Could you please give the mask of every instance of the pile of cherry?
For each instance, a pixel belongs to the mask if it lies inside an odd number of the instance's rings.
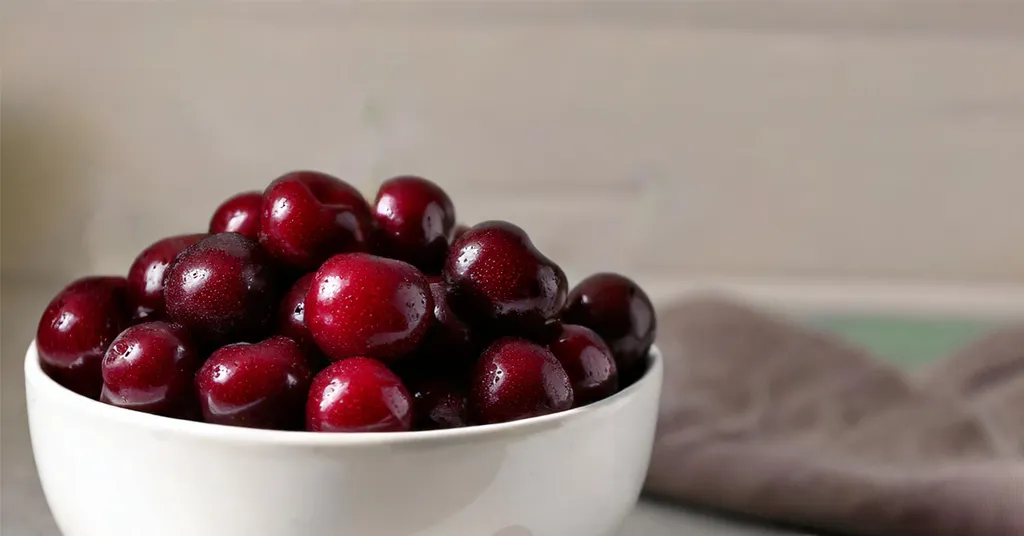
[[[219,205],[207,233],[175,236],[157,241],[139,254],[125,277],[87,276],[66,286],[48,305],[37,328],[37,348],[43,370],[59,383],[76,392],[111,405],[164,416],[246,427],[329,432],[372,432],[446,428],[510,421],[563,411],[608,397],[642,375],[655,333],[655,316],[649,297],[629,278],[612,273],[593,274],[570,291],[563,270],[535,248],[521,227],[493,220],[468,228],[456,224],[453,202],[439,186],[421,177],[401,176],[382,183],[373,206],[351,185],[321,172],[297,171],[274,180],[264,192],[240,193]]]

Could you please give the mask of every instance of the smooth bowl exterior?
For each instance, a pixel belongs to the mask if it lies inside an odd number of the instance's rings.
[[[27,401],[32,442],[41,482],[54,517],[64,536],[109,536],[115,534],[158,536],[613,536],[637,500],[646,472],[653,442],[662,377],[662,360],[656,348],[651,351],[649,370],[641,380],[611,398],[567,412],[516,422],[452,430],[381,434],[322,434],[244,429],[164,418],[113,407],[81,397],[59,386],[41,371],[34,342],[25,360]]]

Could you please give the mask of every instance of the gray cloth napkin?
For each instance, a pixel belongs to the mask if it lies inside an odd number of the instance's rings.
[[[701,296],[660,312],[659,344],[665,356],[665,384],[657,439],[645,490],[650,495],[754,517],[853,535],[878,536],[1024,536],[1024,327],[994,333],[918,376],[910,375],[837,338],[812,331],[721,297]]]

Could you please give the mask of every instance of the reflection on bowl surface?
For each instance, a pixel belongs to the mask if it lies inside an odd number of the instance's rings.
[[[108,406],[66,391],[41,372],[34,344],[28,350],[25,365],[29,417],[34,453],[49,505],[64,536],[108,536],[112,534],[144,534],[148,536],[337,536],[342,533],[363,536],[612,536],[637,500],[644,478],[653,441],[662,376],[662,357],[652,348],[646,375],[619,394],[588,406],[528,420],[459,429],[404,433],[324,434],[246,429],[170,419]]]

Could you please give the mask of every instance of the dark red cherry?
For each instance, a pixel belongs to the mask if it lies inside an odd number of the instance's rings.
[[[306,354],[311,367],[315,371],[319,371],[330,362],[316,344],[305,322],[305,300],[314,277],[312,272],[299,278],[281,300],[276,317],[276,333],[292,339],[301,347]]]
[[[463,391],[456,386],[454,382],[438,379],[420,382],[412,388],[415,411],[414,428],[421,430],[444,429],[468,426],[467,398]]]
[[[102,384],[101,362],[108,347],[127,325],[130,319],[130,308],[127,296],[127,280],[122,277],[93,276],[76,280],[60,291],[47,306],[42,315],[37,328],[36,339],[41,368],[54,380],[71,390],[92,398],[99,397]]]
[[[461,237],[465,232],[469,230],[470,227],[464,224],[457,224],[454,228],[452,235],[451,241],[453,242]]]
[[[244,427],[289,430],[301,430],[303,423],[303,412],[312,376],[304,355],[298,344],[284,336],[276,336],[255,344],[241,343],[224,346],[213,353],[196,374],[195,381],[204,420],[211,423]]]
[[[543,346],[547,346],[556,340],[561,333],[563,328],[563,324],[561,320],[556,318],[546,322],[542,328],[538,330],[529,337],[531,341]]]
[[[183,325],[204,344],[212,343],[221,344],[233,342],[258,340],[268,333],[271,320],[277,308],[279,293],[274,282],[275,272],[269,259],[254,241],[236,233],[222,233],[207,237],[181,252],[167,270],[165,281],[165,297],[167,313],[170,319]]]
[[[164,280],[167,267],[180,252],[209,235],[203,234],[191,234],[168,237],[153,243],[138,255],[129,269],[127,280],[127,292],[134,310],[133,315],[136,322],[159,319],[165,315]]]
[[[334,361],[356,356],[362,356],[391,362],[416,350],[425,337],[430,324],[434,305],[426,277],[412,266],[404,262],[363,253],[353,253],[333,256],[315,274],[305,302],[305,322],[318,346]]]
[[[449,291],[452,310],[472,327],[493,334],[530,334],[544,329],[545,324],[559,313],[566,301],[567,285],[566,277],[561,268],[537,250],[522,229],[508,222],[493,221],[477,224],[451,245],[443,273]]]
[[[368,205],[360,193],[349,184],[328,174],[312,171],[296,171],[282,176],[272,182],[264,192],[263,197],[259,240],[262,247],[282,263],[301,270],[312,271],[333,254],[366,250],[372,237],[373,222]]]
[[[615,273],[597,273],[583,280],[571,291],[567,306],[562,316],[563,322],[586,326],[598,334],[606,343],[615,357],[620,377],[628,381],[642,374],[647,354],[656,336],[656,318],[653,305],[646,293],[631,279]]]
[[[470,385],[470,412],[475,421],[484,424],[506,422],[563,411],[572,408],[574,395],[568,375],[554,355],[546,349],[523,339],[503,338],[494,342],[485,351],[477,363]]]
[[[562,365],[569,377],[573,388],[575,406],[582,406],[607,397],[618,391],[618,377],[616,365],[611,351],[597,334],[587,327],[565,324],[561,326],[560,332],[548,348]]]
[[[209,226],[209,232],[213,234],[231,232],[238,233],[253,240],[258,240],[263,196],[262,192],[254,191],[240,193],[227,199],[217,208],[212,217]]]
[[[128,328],[117,337],[107,351],[102,361],[103,389],[101,400],[112,405],[154,414],[177,417],[192,414],[196,402],[193,384],[194,375],[202,362],[199,354],[182,326],[159,321],[139,324]]]
[[[413,417],[411,396],[399,378],[381,362],[363,357],[353,357],[330,365],[316,376],[311,387],[306,408],[306,429],[315,432],[382,432],[407,431],[411,429]]]
[[[380,255],[405,261],[428,273],[439,273],[448,249],[449,239],[455,224],[455,210],[451,199],[438,185],[424,178],[413,176],[400,176],[385,181],[381,186],[376,197],[374,217],[377,227],[376,252]]]
[[[417,353],[416,359],[424,361],[428,368],[441,368],[448,370],[464,367],[477,357],[478,351],[475,347],[471,334],[467,326],[455,316],[450,307],[446,285],[440,277],[430,277],[428,282],[433,300],[433,316],[428,332]]]

